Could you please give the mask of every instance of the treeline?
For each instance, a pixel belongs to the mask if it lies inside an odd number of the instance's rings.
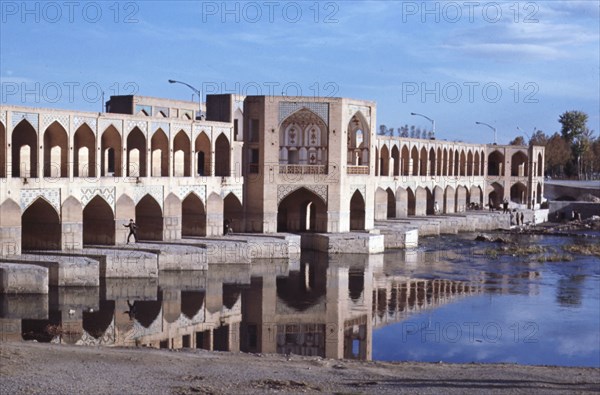
[[[407,124],[403,126],[396,129],[394,128],[389,128],[385,125],[380,125],[379,128],[378,135],[389,136],[394,136],[414,138],[420,138],[424,139],[433,137],[433,132],[431,131],[423,130],[413,125],[410,126]]]
[[[594,131],[587,127],[588,115],[580,111],[568,111],[559,116],[558,122],[562,125],[560,131],[549,136],[539,129],[529,138],[529,145],[545,146],[545,175],[554,178],[564,178],[586,180],[600,179],[600,137],[594,137]],[[521,135],[508,144],[522,145],[526,144],[525,140]]]

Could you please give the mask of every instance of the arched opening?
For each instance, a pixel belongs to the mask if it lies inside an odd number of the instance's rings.
[[[99,300],[99,309],[96,311],[83,311],[82,316],[82,327],[88,334],[96,339],[101,338],[114,320],[115,312],[115,301],[111,300]]]
[[[536,202],[537,204],[541,204],[542,202],[543,193],[542,192],[542,186],[540,182],[538,182],[536,189]]]
[[[401,169],[401,174],[405,176],[409,176],[410,174],[410,157],[408,148],[405,144],[402,148],[401,153],[402,162]]]
[[[144,177],[147,175],[146,170],[146,156],[147,152],[146,147],[146,139],[141,130],[136,126],[129,134],[127,137],[127,176],[132,177]]]
[[[220,134],[215,143],[215,176],[226,177],[230,176],[230,145],[228,140],[224,133]]]
[[[427,210],[429,201],[428,196],[428,190],[422,187],[417,187],[415,191],[415,201],[416,199],[415,214],[417,216],[424,216],[427,214]]]
[[[169,175],[168,168],[169,170],[169,144],[167,136],[162,129],[156,130],[151,139],[151,173],[152,177],[168,177]]]
[[[192,319],[200,312],[205,300],[205,291],[181,291],[181,306],[180,310],[188,319]]]
[[[196,163],[196,170],[198,175],[203,176],[207,176],[211,175],[211,146],[210,141],[207,135],[202,131],[198,136],[195,141]]]
[[[174,154],[173,169],[173,175],[177,177],[190,177],[190,139],[184,131],[179,131],[175,137],[173,145]]]
[[[155,199],[149,195],[145,195],[136,205],[135,209],[136,221],[138,228],[137,235],[140,240],[163,240],[163,220],[162,209]]]
[[[434,148],[430,148],[429,155],[428,160],[429,158],[429,172],[431,176],[435,176],[437,175],[436,170],[436,154]]]
[[[122,176],[121,169],[122,164],[121,160],[122,156],[122,149],[121,136],[114,126],[110,125],[103,133],[101,139],[101,176],[113,176],[118,177]]]
[[[491,188],[490,192],[488,194],[488,205],[490,205],[492,209],[493,208],[500,208],[504,198],[504,189],[501,184],[495,182],[495,183],[491,184],[490,188]]]
[[[503,164],[504,162],[504,155],[499,152],[500,151],[494,150],[488,157],[488,176],[504,176]]]
[[[427,151],[425,147],[422,147],[422,148],[420,152],[420,174],[421,176],[425,176],[429,175],[427,166],[428,164]]]
[[[400,174],[400,153],[398,147],[394,145],[392,149],[391,154],[393,162],[393,176],[399,176]]]
[[[466,172],[466,156],[464,150],[461,150],[460,155],[460,176],[464,177],[467,173]]]
[[[453,187],[449,186],[447,186],[444,192],[444,213],[448,214],[450,213],[454,213],[455,211],[455,191]]]
[[[60,123],[55,121],[48,127],[44,133],[44,177],[50,177],[54,178],[61,177],[68,177],[68,139],[66,131]]]
[[[410,216],[415,216],[416,214],[416,197],[414,193],[411,188],[407,188],[407,215]]]
[[[485,155],[484,151],[481,151],[480,156],[480,176],[484,176],[485,174]]]
[[[461,170],[461,165],[459,156],[459,152],[457,149],[454,154],[454,176],[458,177],[458,176],[462,175]]]
[[[467,166],[466,175],[470,177],[474,175],[473,170],[473,155],[471,151],[469,149],[467,156]]]
[[[223,213],[224,211],[224,220],[229,223],[232,231],[239,233],[244,231],[243,226],[244,228],[243,219],[244,217],[243,212],[243,208],[241,203],[236,195],[230,192],[224,199]],[[311,227],[306,227],[309,229]]]
[[[449,149],[448,154],[448,166],[449,166],[448,170],[448,174],[449,176],[453,176],[457,174],[454,171],[454,162],[455,164],[454,155],[452,149]]]
[[[426,195],[426,215],[434,215],[435,213],[434,207],[435,207],[434,195],[432,191],[427,187],[426,189],[425,187]]]
[[[483,204],[483,192],[481,188],[477,186],[472,186],[470,189],[469,204],[470,206],[475,204],[479,205]]]
[[[61,250],[61,227],[59,215],[55,208],[42,198],[38,198],[22,213],[22,230],[21,234],[23,250]]]
[[[0,179],[8,176],[6,173],[7,148],[6,137],[6,130],[3,123],[0,121]]]
[[[402,218],[408,216],[408,199],[407,192],[403,187],[398,187],[396,191],[396,218]]]
[[[543,161],[542,154],[540,153],[538,154],[537,163],[537,175],[538,177],[542,177],[543,175]]]
[[[441,176],[445,175],[442,172],[442,152],[441,148],[438,148],[437,150],[436,163],[437,161],[436,171],[436,175]]]
[[[94,196],[88,203],[83,210],[83,244],[106,245],[115,245],[115,221],[113,211],[107,202],[101,196]]]
[[[448,170],[448,152],[446,148],[445,147],[443,151],[442,168],[442,175],[447,176],[449,175]]]
[[[440,214],[443,209],[444,205],[444,193],[443,189],[439,186],[436,186],[433,191],[434,210],[434,214]],[[437,207],[437,213],[436,210],[436,205]]]
[[[527,157],[521,150],[512,155],[511,162],[511,176],[516,177],[527,177],[528,175]]]
[[[391,188],[386,189],[387,195],[387,218],[395,218],[396,216],[396,199],[394,195],[394,193],[391,189]]]
[[[380,156],[380,160],[381,162],[380,167],[381,171],[379,175],[384,176],[389,176],[389,150],[385,143],[381,149]]]
[[[414,176],[418,176],[419,174],[419,158],[418,149],[414,146],[411,151],[411,160],[412,170],[411,174]]]
[[[278,205],[278,213],[277,217],[278,225],[278,232],[302,232],[306,231],[327,232],[327,207],[325,202],[317,195],[313,192],[305,188],[299,188],[285,197]],[[310,223],[306,224],[307,213],[310,213]]]
[[[380,173],[380,159],[379,150],[377,146],[375,148],[375,176],[378,176]]]
[[[191,193],[182,201],[182,236],[206,236],[206,211],[202,201],[195,193]]]
[[[33,178],[37,177],[38,150],[37,147],[37,132],[27,120],[23,120],[13,129],[11,138],[12,160],[12,173],[13,177],[22,177]]]
[[[523,183],[519,182],[516,182],[510,189],[510,197],[511,201],[516,203],[519,204],[527,204],[527,188]]]
[[[378,187],[375,192],[374,216],[375,220],[385,220],[387,217],[387,195],[386,191],[382,188]]]
[[[466,211],[467,201],[467,191],[466,187],[462,186],[458,186],[456,190],[456,212],[462,212]]]
[[[299,271],[290,271],[289,276],[285,277],[277,277],[276,283],[277,297],[287,306],[291,308],[295,311],[301,312],[320,303],[326,294],[326,281],[322,280],[327,278],[325,265],[316,265],[302,260]],[[291,333],[286,341],[292,341],[296,347],[296,337]],[[298,347],[298,355],[302,352],[300,347]],[[288,339],[293,336],[293,340]]]
[[[364,131],[369,131],[370,127],[361,112],[357,112],[352,117],[347,127],[348,133],[348,164],[353,165],[368,166],[370,161],[369,152],[370,143],[369,132],[365,133]]]
[[[474,159],[473,170],[474,168],[474,176],[480,176],[480,159],[479,152],[475,152]]]
[[[365,202],[363,196],[357,189],[352,196],[350,202],[350,230],[365,230]]]
[[[95,135],[89,126],[85,123],[79,127],[75,133],[74,138],[74,165],[73,169],[74,177],[96,177],[96,158]]]

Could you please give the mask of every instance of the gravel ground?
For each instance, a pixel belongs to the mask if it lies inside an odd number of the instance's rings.
[[[0,343],[0,394],[207,394],[242,393],[246,394],[272,392],[285,393],[328,393],[349,394],[372,393],[414,393],[425,394],[486,393],[521,394],[546,393],[600,393],[600,369],[533,366],[523,366],[508,364],[441,364],[365,362],[291,356],[208,352],[200,350],[164,350],[97,347],[84,347],[22,342],[18,343]]]

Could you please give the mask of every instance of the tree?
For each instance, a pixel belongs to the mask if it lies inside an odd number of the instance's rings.
[[[509,145],[514,145],[521,146],[526,145],[525,140],[523,136],[517,136],[515,139],[509,142]]]
[[[571,152],[568,144],[558,132],[549,138],[545,147],[545,157],[546,161],[545,165],[548,172],[553,178],[559,177],[564,175],[565,169],[571,158]]]
[[[531,137],[528,144],[533,145],[542,146],[546,146],[547,143],[549,138],[543,131],[539,130],[537,130]]]
[[[560,115],[558,122],[562,124],[561,134],[568,144],[572,144],[574,140],[584,133],[587,128],[586,126],[588,115],[583,112],[579,111],[568,111]]]
[[[387,133],[387,127],[383,124],[379,126],[379,130],[378,135],[386,135]]]

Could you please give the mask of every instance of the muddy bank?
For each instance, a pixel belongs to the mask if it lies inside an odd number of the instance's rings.
[[[84,393],[89,394],[207,394],[276,392],[281,393],[420,393],[424,394],[453,393],[548,393],[587,393],[600,389],[600,369],[528,366],[505,364],[442,364],[363,362],[277,355],[260,356],[248,354],[214,353],[199,350],[173,351],[145,349],[76,347],[27,342],[17,343],[2,342],[0,346],[0,388],[2,393],[19,394],[51,393],[56,394]]]

